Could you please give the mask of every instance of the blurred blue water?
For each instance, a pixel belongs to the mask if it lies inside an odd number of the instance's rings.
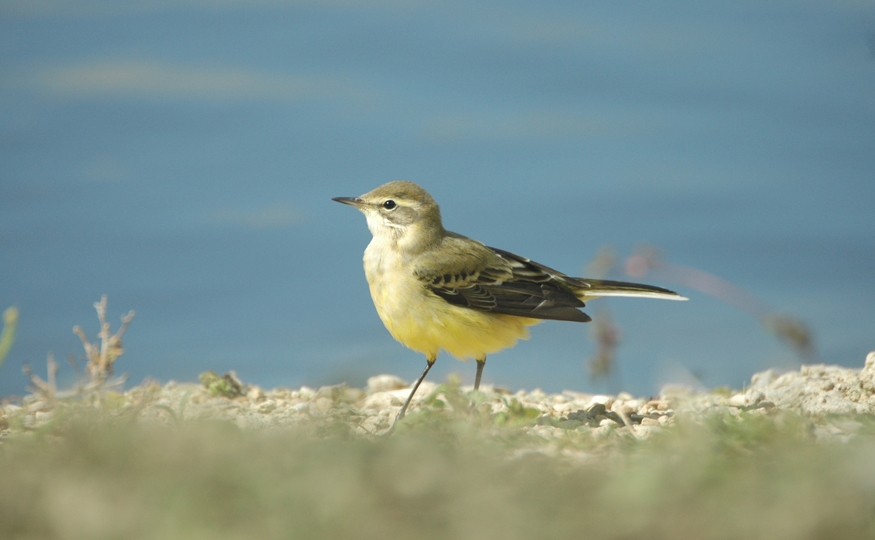
[[[96,0],[53,4],[13,0],[0,5],[0,309],[15,303],[21,311],[18,339],[0,374],[0,395],[23,392],[22,363],[41,371],[46,354],[81,354],[74,323],[93,335],[99,330],[91,304],[107,293],[113,325],[130,309],[137,310],[118,368],[136,382],[146,378],[194,380],[200,371],[236,369],[244,380],[267,386],[363,382],[367,376],[388,371],[411,379],[419,374],[424,359],[393,341],[373,311],[361,267],[361,254],[370,237],[361,214],[331,202],[329,197],[358,195],[390,179],[412,179],[427,188],[441,204],[446,227],[575,275],[605,245],[626,256],[641,242],[660,247],[667,261],[715,273],[812,326],[822,361],[858,366],[875,343],[875,9],[866,3],[737,2],[722,7],[688,2],[535,5],[519,2],[353,4],[285,1],[202,3],[139,2],[134,8]],[[742,386],[752,372],[772,366],[792,367],[797,359],[753,319],[732,306],[673,283],[654,281],[691,296],[687,303],[616,299],[589,304],[596,318],[605,304],[623,332],[616,373],[608,382],[590,381],[584,363],[595,351],[587,326],[552,322],[533,328],[533,339],[490,359],[484,380],[509,387],[654,392],[664,383],[698,376],[704,384]],[[435,381],[456,370],[472,381],[474,368],[442,356],[432,374]]]

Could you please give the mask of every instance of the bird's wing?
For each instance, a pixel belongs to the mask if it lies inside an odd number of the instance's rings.
[[[514,279],[520,279],[537,281],[548,280],[562,289],[571,293],[582,303],[596,297],[616,296],[663,299],[670,300],[688,300],[674,291],[651,285],[619,281],[571,277],[531,260],[497,248],[489,248],[501,257],[511,262],[514,267]]]
[[[591,320],[589,316],[578,310],[585,305],[565,283],[572,279],[559,272],[533,262],[527,259],[499,249],[491,248],[470,239],[454,235],[446,238],[441,250],[443,261],[421,260],[414,270],[418,278],[435,294],[452,304],[481,311],[533,318],[587,322]],[[444,272],[436,272],[434,268],[441,268]]]

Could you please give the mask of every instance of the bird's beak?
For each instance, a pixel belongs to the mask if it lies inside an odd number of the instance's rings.
[[[365,204],[363,200],[357,197],[336,197],[331,200],[338,202],[360,208]]]

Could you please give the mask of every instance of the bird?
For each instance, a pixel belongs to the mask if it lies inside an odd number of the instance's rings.
[[[590,299],[609,296],[624,296],[679,300],[688,299],[675,292],[655,286],[617,281],[572,277],[526,258],[447,230],[443,226],[439,206],[427,191],[414,182],[400,180],[386,183],[358,197],[334,197],[334,201],[355,207],[365,215],[372,239],[363,253],[365,275],[376,311],[392,337],[407,347],[425,355],[427,363],[399,412],[391,429],[404,417],[412,399],[442,350],[460,360],[476,360],[475,391],[479,388],[487,356],[515,345],[518,340],[529,338],[528,327],[544,320],[588,322],[592,319],[581,310]]]

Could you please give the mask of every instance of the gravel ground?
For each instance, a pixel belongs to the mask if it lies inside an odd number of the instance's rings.
[[[772,414],[777,411],[792,411],[812,418],[815,436],[849,438],[860,425],[852,419],[854,414],[875,414],[875,350],[868,355],[862,370],[819,364],[780,374],[771,369],[754,375],[748,388],[738,391],[695,392],[683,387],[665,387],[658,398],[640,398],[629,394],[599,395],[568,391],[550,395],[539,390],[511,392],[502,388],[486,387],[473,397],[479,411],[528,421],[519,423],[519,429],[547,442],[573,434],[588,433],[593,437],[632,436],[641,440],[673,423],[677,415],[722,412],[734,415]],[[201,384],[170,382],[165,384],[145,383],[121,393],[104,392],[101,407],[121,414],[127,413],[144,422],[176,422],[184,420],[219,420],[231,422],[243,429],[264,429],[287,426],[322,426],[341,421],[350,423],[354,432],[363,436],[378,435],[387,431],[409,392],[409,383],[393,375],[380,375],[370,378],[366,388],[353,388],[343,385],[309,388],[267,390],[240,382],[234,375],[204,374]],[[6,403],[0,407],[0,440],[22,431],[32,431],[52,421],[58,409],[56,400],[34,393],[17,404]],[[423,382],[410,407],[411,416],[424,409],[460,407],[462,403],[449,394],[465,395],[473,389]]]

